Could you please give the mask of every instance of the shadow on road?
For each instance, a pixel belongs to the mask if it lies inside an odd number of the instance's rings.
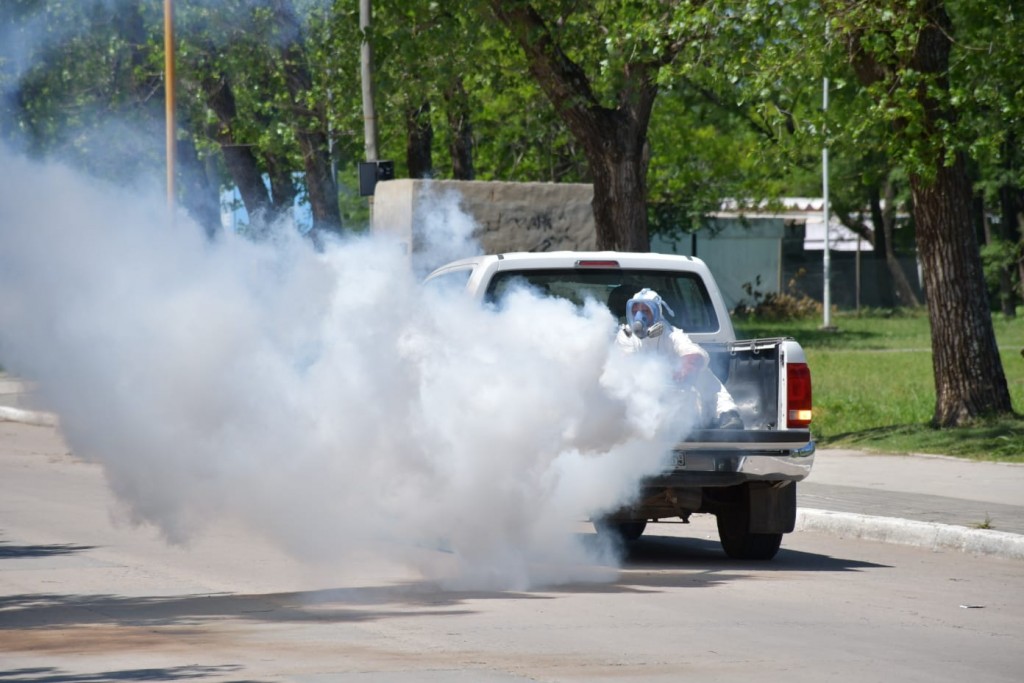
[[[89,550],[94,546],[87,546],[71,544],[36,545],[13,545],[0,542],[0,559],[14,559],[66,555]]]
[[[873,563],[784,549],[770,562],[740,562],[725,557],[717,540],[651,535],[632,543],[626,550],[619,570],[609,567],[611,580],[540,586],[531,591],[452,591],[427,581],[402,584],[260,594],[225,593],[194,595],[133,597],[105,594],[29,594],[0,596],[0,640],[4,631],[105,626],[200,628],[205,624],[227,619],[280,623],[340,623],[423,616],[455,616],[476,611],[469,603],[474,600],[527,599],[541,600],[556,599],[559,594],[634,592],[658,591],[681,587],[703,587],[744,580],[765,572],[846,572],[885,566]],[[581,535],[583,543],[595,543],[596,535]],[[82,549],[57,547],[54,552]]]
[[[685,587],[708,587],[752,578],[755,574],[772,573],[828,572],[845,572],[888,567],[879,564],[782,548],[773,561],[740,561],[727,558],[718,540],[646,534],[639,539],[622,547],[622,562],[618,580],[604,584],[578,584],[544,589],[550,592],[588,593],[645,592]],[[588,543],[596,543],[596,536],[582,539]]]
[[[239,665],[207,666],[190,665],[177,667],[123,670],[83,674],[66,672],[52,667],[26,668],[4,671],[0,671],[0,683],[97,683],[111,681],[173,681],[190,680],[229,673],[242,669]]]
[[[711,540],[656,535],[645,535],[628,546],[626,550],[624,569],[680,569],[713,566],[728,569],[742,568],[763,571],[804,571],[827,572],[854,571],[867,568],[880,568],[886,566],[870,562],[834,557],[788,549],[783,545],[774,560],[746,562],[728,559],[717,539]]]

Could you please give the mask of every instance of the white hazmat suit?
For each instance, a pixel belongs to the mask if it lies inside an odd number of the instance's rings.
[[[644,288],[626,303],[626,324],[620,327],[616,340],[617,345],[626,353],[659,353],[670,356],[674,379],[682,391],[692,394],[698,415],[696,425],[700,428],[743,428],[737,405],[723,384],[709,367],[709,355],[682,330],[673,326],[663,315],[663,309],[674,315],[674,313],[654,290]]]

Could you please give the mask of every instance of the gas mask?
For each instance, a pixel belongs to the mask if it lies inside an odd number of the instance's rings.
[[[627,318],[626,333],[631,336],[635,336],[641,339],[658,336],[665,330],[665,323],[662,317],[662,308],[672,312],[657,293],[645,287],[627,302]]]
[[[663,323],[659,321],[655,322],[655,317],[649,306],[645,305],[640,305],[634,313],[632,322],[630,326],[630,331],[639,338],[652,337],[657,336],[663,331]]]

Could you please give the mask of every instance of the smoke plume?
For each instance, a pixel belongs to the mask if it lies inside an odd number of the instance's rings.
[[[317,250],[291,230],[280,229],[273,239],[256,242],[228,233],[211,240],[183,214],[170,221],[160,192],[125,192],[58,165],[40,164],[0,150],[0,361],[8,371],[37,380],[43,407],[53,410],[75,455],[99,463],[130,520],[158,527],[170,542],[186,543],[217,517],[238,519],[303,560],[332,564],[366,550],[413,562],[409,548],[435,548],[449,557],[441,578],[464,586],[519,587],[575,578],[571,568],[596,562],[580,541],[579,522],[628,502],[641,478],[659,470],[670,445],[687,426],[673,414],[657,367],[618,355],[611,344],[615,321],[605,307],[592,301],[579,310],[563,299],[538,299],[526,290],[514,292],[500,310],[479,306],[456,292],[422,286],[407,255],[389,239],[371,235],[338,239]],[[464,244],[473,222],[442,198],[452,244]]]

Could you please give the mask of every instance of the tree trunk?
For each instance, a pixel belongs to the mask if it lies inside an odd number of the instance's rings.
[[[299,189],[296,184],[294,176],[294,170],[288,159],[275,155],[263,154],[263,162],[266,168],[266,177],[269,183],[272,205],[276,214],[292,211],[299,193]]]
[[[312,214],[314,239],[317,233],[327,232],[341,233],[341,217],[336,184],[331,171],[331,161],[327,134],[321,128],[298,135],[297,139],[302,153],[306,184]]]
[[[646,252],[650,250],[646,208],[648,155],[645,141],[633,125],[620,120],[626,116],[612,116],[601,120],[601,131],[582,141],[593,177],[594,196],[592,202],[597,228],[597,248],[603,250]]]
[[[406,115],[407,143],[407,165],[410,178],[429,178],[433,176],[432,144],[433,140],[433,129],[431,121],[431,108],[428,100],[418,107],[407,110]]]
[[[201,84],[207,104],[217,117],[218,121],[214,128],[213,137],[219,144],[227,170],[238,190],[251,221],[256,222],[269,218],[272,211],[271,198],[263,181],[259,161],[249,145],[239,144],[234,138],[232,127],[237,117],[236,105],[232,89],[226,79],[207,78]]]
[[[872,185],[869,191],[869,201],[872,225],[871,240],[873,248],[872,259],[876,264],[880,263],[886,265],[886,270],[878,270],[879,283],[880,305],[889,308],[896,308],[898,297],[895,291],[895,275],[888,257],[891,236],[886,229],[886,217],[883,211],[880,192],[877,186]]]
[[[918,247],[923,268],[927,302],[932,331],[933,366],[937,399],[933,423],[941,427],[961,425],[973,418],[988,414],[1013,412],[992,324],[976,238],[970,220],[971,189],[962,156],[958,155],[952,167],[940,167],[933,183],[916,176],[911,177]]]
[[[473,161],[473,145],[471,119],[468,96],[464,88],[461,78],[457,78],[452,86],[446,90],[445,95],[450,141],[449,149],[452,162],[452,169],[453,177],[458,180],[473,180],[475,176]]]
[[[893,237],[896,216],[895,203],[895,190],[891,180],[887,180],[885,187],[885,208],[879,207],[880,224],[884,245],[883,251],[886,264],[891,277],[894,294],[898,305],[906,307],[917,307],[921,304],[908,280],[895,252]]]

